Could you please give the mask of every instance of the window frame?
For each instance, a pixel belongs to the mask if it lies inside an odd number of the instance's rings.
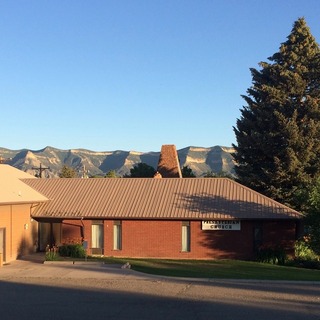
[[[181,252],[190,252],[191,250],[191,232],[190,221],[182,221],[181,228]]]
[[[122,250],[122,221],[120,220],[114,220],[113,223],[113,250],[117,251]]]
[[[91,224],[91,250],[92,254],[103,254],[104,250],[104,236],[105,238],[104,231],[104,221],[102,220],[93,220]]]

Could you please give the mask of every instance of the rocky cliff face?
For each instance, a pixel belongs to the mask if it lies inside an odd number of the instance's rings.
[[[25,149],[19,150],[11,150],[0,147],[0,160],[15,167],[34,175],[40,172],[34,168],[39,168],[41,163],[42,168],[50,168],[44,171],[43,177],[57,177],[62,167],[66,165],[75,169],[80,176],[86,175],[91,176],[103,176],[111,170],[115,170],[118,175],[122,176],[130,173],[130,169],[136,164],[140,162],[146,163],[156,169],[158,164],[160,152],[150,152],[122,151],[98,152],[82,149],[61,150],[51,147],[47,147],[40,150],[29,150]],[[197,177],[203,176],[208,172],[218,173],[223,172],[233,174],[234,162],[231,154],[235,149],[228,147],[215,146],[210,148],[192,147],[188,147],[178,150],[178,154],[181,167],[185,166],[189,166],[193,171]]]

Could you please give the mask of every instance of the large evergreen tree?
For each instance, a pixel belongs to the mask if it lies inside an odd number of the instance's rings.
[[[308,233],[310,238],[307,244],[311,247],[311,248],[316,254],[320,255],[320,179],[318,178],[311,190],[308,199],[308,205],[309,205],[307,217],[306,222]]]
[[[279,201],[300,209],[298,196],[307,188],[320,173],[320,49],[303,18],[299,18],[294,24],[291,32],[286,42],[282,43],[278,52],[267,59],[271,62],[260,62],[260,70],[252,68],[252,85],[243,97],[247,105],[241,109],[241,116],[238,120],[234,129],[237,141],[234,157],[236,162],[235,171],[240,182]]]

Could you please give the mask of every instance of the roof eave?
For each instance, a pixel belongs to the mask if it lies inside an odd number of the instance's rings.
[[[46,202],[49,200],[27,200],[25,201],[14,201],[4,202],[0,202],[0,206],[11,205],[20,205],[31,204],[29,205],[37,204],[41,204]]]

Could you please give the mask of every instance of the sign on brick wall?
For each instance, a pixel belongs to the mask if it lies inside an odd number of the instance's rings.
[[[202,221],[202,230],[208,230],[219,231],[217,230],[230,231],[241,230],[241,225],[240,220],[205,220],[207,221]]]

